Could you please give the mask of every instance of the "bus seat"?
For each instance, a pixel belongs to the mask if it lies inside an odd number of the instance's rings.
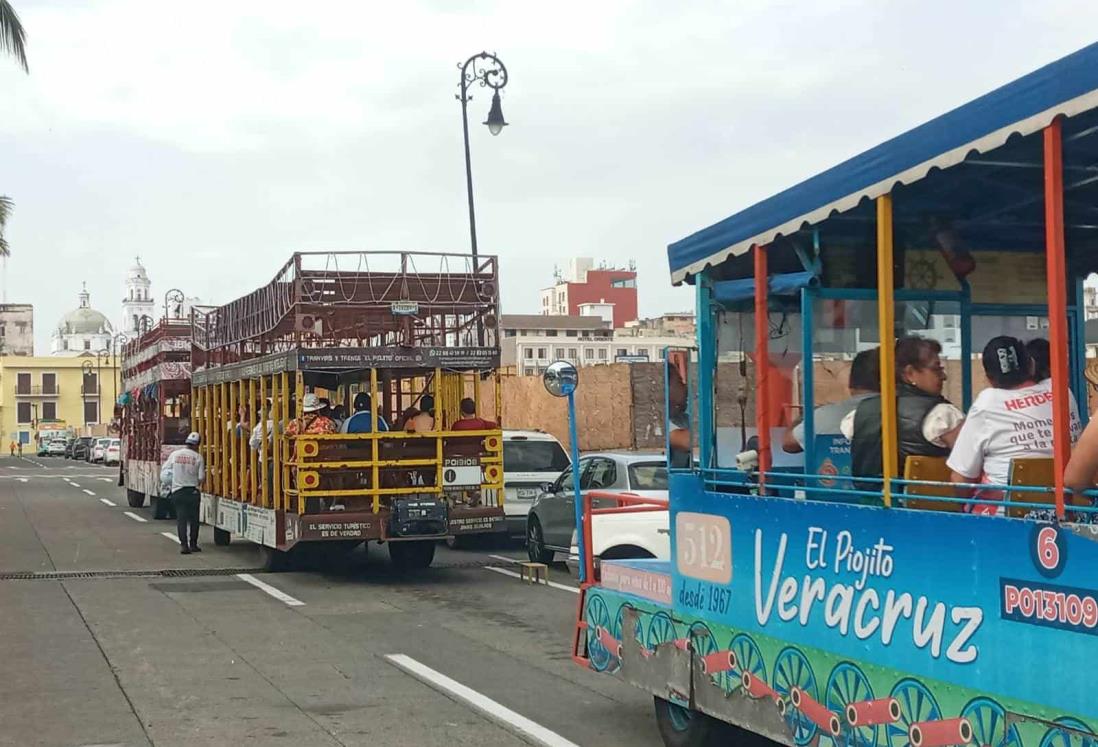
[[[1016,458],[1011,461],[1008,482],[1010,486],[1051,487],[1055,486],[1054,459],[1046,457],[1038,458]],[[1055,492],[1012,490],[1010,494],[1012,502],[1052,505],[1055,503]],[[1007,512],[1010,517],[1022,517],[1034,509],[1023,507],[1010,507]]]
[[[907,456],[904,467],[904,480],[950,482],[951,473],[944,457],[916,456]],[[908,508],[934,511],[963,512],[964,504],[958,500],[947,502],[921,499],[917,497],[904,497],[904,505]],[[957,498],[955,489],[947,486],[906,485],[905,491],[936,498]]]

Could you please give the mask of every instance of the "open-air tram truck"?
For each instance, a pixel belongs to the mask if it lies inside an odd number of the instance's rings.
[[[698,370],[688,412],[696,458],[690,467],[670,470],[671,560],[602,561],[597,580],[587,551],[573,654],[581,665],[622,678],[652,694],[666,745],[726,744],[747,730],[789,745],[900,746],[1091,747],[1098,739],[1098,702],[1093,679],[1098,657],[1098,537],[1093,496],[1065,491],[1062,475],[1071,450],[1069,391],[1086,410],[1083,279],[1098,268],[1098,46],[1093,44],[670,245],[671,280],[696,287]],[[914,333],[941,341],[949,395],[966,412],[984,369],[972,354],[994,336],[1049,337],[1053,418],[1018,436],[1043,442],[1042,458],[1015,458],[1007,485],[980,485],[999,494],[957,492],[941,457],[898,458],[893,339]],[[850,444],[839,434],[814,432],[813,414],[826,372],[847,365],[854,352],[880,346],[883,474],[870,489],[849,480]],[[755,393],[744,424],[718,379],[749,368]],[[806,433],[804,458],[783,453],[779,436],[802,405]],[[589,532],[591,494],[582,521]],[[996,516],[972,508],[994,506]]]
[[[174,513],[166,494],[162,494],[160,479],[161,466],[171,453],[183,446],[192,426],[190,417],[191,333],[190,323],[187,319],[167,318],[124,345],[122,353],[122,389],[118,404],[121,414],[121,432],[120,483],[126,487],[129,506],[142,507],[148,497],[156,519],[165,519]]]
[[[345,552],[366,541],[386,543],[396,566],[425,568],[432,562],[436,540],[503,531],[502,430],[452,431],[462,398],[474,398],[480,411],[499,420],[498,276],[495,257],[420,253],[336,252],[295,254],[271,283],[229,304],[193,314],[195,415],[207,467],[200,518],[214,527],[215,542],[225,545],[234,532],[261,546],[267,566],[278,567],[305,544],[325,555]],[[357,394],[368,393],[377,417],[368,433],[320,433],[311,428],[301,405],[309,393],[350,414]],[[405,419],[424,408],[427,395],[434,400],[434,427],[416,432],[405,429]]]

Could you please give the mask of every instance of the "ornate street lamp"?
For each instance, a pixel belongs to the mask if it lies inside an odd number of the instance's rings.
[[[492,135],[498,135],[507,124],[503,116],[499,91],[506,86],[509,78],[506,68],[495,54],[482,52],[469,58],[463,65],[458,65],[461,71],[459,100],[462,106],[464,146],[472,256],[476,258],[478,253],[472,180],[467,106],[472,97],[469,92],[469,87],[475,83],[493,89],[492,103],[485,123]]]
[[[166,291],[164,302],[164,319],[182,318],[182,311],[185,300],[185,295],[180,289],[174,288]],[[179,312],[177,317],[173,312],[173,307],[169,306],[172,304],[178,304]]]

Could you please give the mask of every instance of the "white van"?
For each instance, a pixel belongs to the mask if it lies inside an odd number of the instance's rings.
[[[504,508],[507,533],[513,535],[526,535],[526,518],[532,504],[546,484],[553,483],[571,463],[567,453],[559,441],[552,435],[541,431],[515,430],[503,430],[504,445],[503,460],[505,493]]]

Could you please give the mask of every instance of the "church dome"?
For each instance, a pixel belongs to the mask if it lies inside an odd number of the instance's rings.
[[[64,315],[58,326],[58,331],[62,334],[95,334],[110,333],[112,328],[110,322],[104,314],[90,307],[90,295],[85,288],[80,294],[80,306]]]

